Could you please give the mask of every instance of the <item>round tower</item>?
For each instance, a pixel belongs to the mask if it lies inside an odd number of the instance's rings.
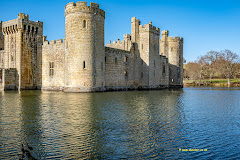
[[[182,86],[183,74],[183,38],[179,37],[167,37],[168,39],[168,58],[170,66],[170,85],[177,85]]]
[[[87,6],[87,2],[79,2],[75,3],[71,2],[66,5],[65,10],[65,27],[66,45],[67,51],[65,59],[66,63],[65,80],[65,92],[88,92],[102,90],[104,89],[105,82],[104,78],[105,70],[105,59],[104,36],[104,29],[105,11],[99,9],[99,5],[95,3],[90,3],[90,6]]]

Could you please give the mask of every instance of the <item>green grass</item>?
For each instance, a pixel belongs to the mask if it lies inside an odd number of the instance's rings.
[[[212,81],[211,79],[212,83],[228,83],[227,79],[212,79]],[[240,79],[231,79],[230,82],[233,83],[240,83]],[[202,82],[202,83],[206,82],[204,83],[210,83],[210,80],[208,79],[203,79]],[[195,81],[191,80],[184,80],[184,83],[192,83]],[[201,80],[196,80],[195,83],[199,83],[200,81]]]

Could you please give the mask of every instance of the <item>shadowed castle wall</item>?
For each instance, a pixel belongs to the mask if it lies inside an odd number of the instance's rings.
[[[165,56],[168,58],[169,66],[169,85],[174,86],[182,86],[183,84],[183,38],[179,37],[174,37],[168,36],[169,32],[164,30],[163,32],[162,30],[162,37],[160,41],[160,54]]]
[[[134,89],[136,86],[134,84],[135,77],[134,76],[133,71],[134,73],[133,66],[134,55],[129,51],[122,50],[108,47],[106,47],[105,50],[106,57],[105,62],[105,78],[106,82],[105,85],[107,90],[115,90]]]

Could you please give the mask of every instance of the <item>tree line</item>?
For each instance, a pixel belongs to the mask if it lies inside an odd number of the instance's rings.
[[[198,80],[200,84],[203,79],[209,79],[211,82],[211,79],[216,78],[224,78],[228,80],[228,84],[230,84],[230,79],[240,78],[240,62],[239,55],[231,51],[226,49],[227,50],[217,51],[210,51],[205,54],[205,55],[198,57],[197,61],[191,62],[186,63],[188,64],[184,64],[184,80],[193,80],[194,83],[197,79]]]

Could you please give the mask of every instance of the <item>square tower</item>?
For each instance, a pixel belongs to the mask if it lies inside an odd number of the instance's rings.
[[[23,13],[19,13],[17,19],[10,20],[2,23],[2,29],[4,36],[4,50],[3,65],[4,71],[3,71],[5,87],[4,89],[8,89],[8,85],[11,86],[9,89],[40,89],[41,87],[42,53],[42,41],[43,27],[43,23],[38,21],[36,22],[29,20],[29,16]]]

